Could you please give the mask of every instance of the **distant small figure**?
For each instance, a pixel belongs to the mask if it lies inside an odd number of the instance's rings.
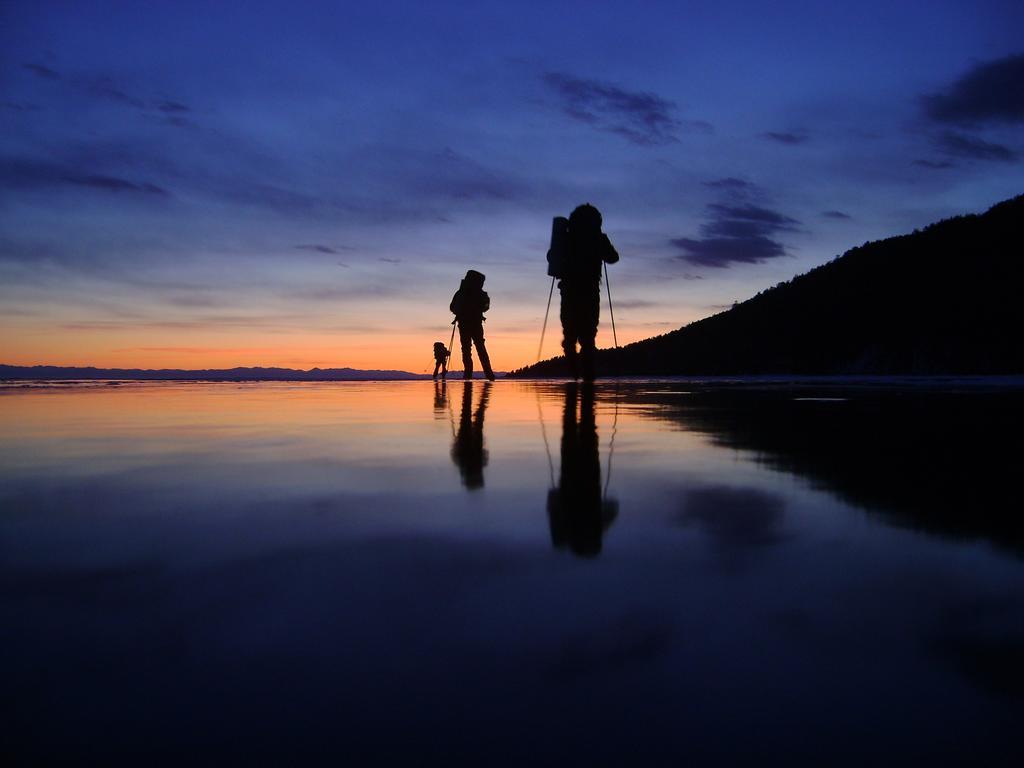
[[[575,208],[568,220],[557,217],[552,238],[552,247],[548,254],[549,274],[558,278],[561,297],[560,317],[563,330],[563,349],[573,375],[586,381],[593,381],[596,375],[595,368],[596,339],[600,310],[600,289],[603,263],[616,263],[620,258],[606,234],[601,231],[602,217],[597,208],[588,203]],[[576,348],[578,342],[580,348],[578,356]]]
[[[464,369],[464,379],[471,379],[473,374],[473,365],[471,345],[475,344],[482,368],[487,378],[491,381],[495,380],[486,348],[483,332],[484,313],[489,309],[489,295],[482,289],[485,278],[483,274],[472,269],[467,272],[451,302],[450,309],[455,315],[458,325]]]
[[[435,361],[435,367],[433,373],[433,378],[437,379],[440,370],[441,379],[445,378],[447,373],[447,362],[449,355],[446,345],[441,340],[433,343],[433,353]]]

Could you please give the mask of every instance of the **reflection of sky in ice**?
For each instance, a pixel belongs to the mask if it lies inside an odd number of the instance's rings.
[[[223,738],[268,719],[315,750],[331,746],[324,706],[362,735],[351,736],[356,755],[398,722],[420,742],[451,717],[473,727],[445,742],[455,756],[508,736],[511,724],[535,729],[558,717],[568,729],[610,728],[603,743],[515,742],[504,757],[511,762],[548,754],[655,755],[785,753],[798,742],[808,755],[828,757],[842,733],[864,730],[849,759],[884,745],[906,756],[993,750],[1006,738],[1023,690],[1018,673],[1024,641],[1021,560],[992,547],[886,525],[883,518],[845,503],[818,480],[772,470],[750,451],[727,448],[668,414],[667,404],[693,401],[600,385],[595,407],[601,485],[618,504],[598,557],[585,560],[552,548],[545,499],[559,473],[565,391],[560,385],[499,382],[490,391],[484,427],[484,487],[467,492],[453,457],[464,383],[454,380],[441,401],[432,382],[385,384],[129,385],[111,390],[12,392],[0,398],[0,568],[5,669],[12,692],[74,744],[88,740],[88,729],[126,721],[138,734],[158,736],[175,706],[199,696],[192,725],[177,725],[182,744],[200,743],[216,708],[228,708]],[[169,693],[128,713],[119,701],[141,695],[150,685]],[[21,746],[34,755],[52,755],[40,745],[26,713]],[[265,688],[283,693],[290,705],[249,698]],[[50,673],[42,683],[30,673],[44,659]],[[77,695],[100,700],[83,715]],[[477,382],[471,400],[474,416],[484,385]],[[67,700],[53,698],[58,686],[76,692]],[[251,743],[273,750],[272,739],[256,736]],[[414,748],[403,742],[392,745],[396,756]]]

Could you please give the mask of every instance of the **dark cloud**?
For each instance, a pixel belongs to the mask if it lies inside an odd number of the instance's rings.
[[[519,179],[485,166],[449,148],[445,148],[438,156],[423,158],[421,164],[422,172],[415,185],[429,195],[458,200],[474,200],[507,201],[527,196],[530,192],[529,185]]]
[[[44,65],[36,63],[25,63],[21,66],[27,70],[42,78],[54,80],[61,78],[60,74],[54,70]]]
[[[225,200],[241,205],[267,209],[279,214],[312,216],[337,212],[338,207],[328,199],[277,185],[250,181],[246,179],[226,178],[218,178],[199,182],[208,193]]]
[[[167,100],[159,103],[155,106],[158,110],[167,113],[178,113],[191,111],[188,106],[176,101]]]
[[[191,108],[180,101],[166,98],[155,100],[143,98],[130,93],[112,78],[108,76],[72,76],[64,80],[74,88],[97,98],[142,110],[156,112],[180,118],[181,114],[191,112]],[[54,80],[63,79],[60,74],[46,66],[34,63],[26,63],[21,66],[42,78]]]
[[[940,150],[950,155],[971,159],[1002,162],[1016,162],[1019,158],[1014,151],[1004,145],[988,142],[978,137],[960,133],[946,132],[936,138],[936,144]]]
[[[303,244],[295,246],[295,249],[311,251],[324,254],[330,254],[337,255],[339,251],[329,246],[318,244]]]
[[[0,103],[1,108],[22,112],[33,112],[41,110],[39,106],[26,102],[22,102],[4,101]]]
[[[145,108],[145,101],[124,91],[110,77],[99,77],[85,82],[84,86],[92,95],[118,103],[137,108]]]
[[[755,237],[746,239],[730,238],[704,238],[700,239],[684,238],[671,239],[670,243],[682,251],[680,258],[694,265],[721,268],[727,267],[732,263],[758,263],[785,255],[785,250],[781,244],[766,237]]]
[[[792,218],[772,210],[752,205],[735,205],[712,203],[707,206],[708,210],[721,219],[731,219],[757,223],[771,231],[794,228],[799,222]]]
[[[852,218],[850,215],[838,210],[828,210],[821,213],[821,217],[838,220],[849,220]]]
[[[1012,123],[1024,122],[1024,54],[1018,54],[977,65],[941,92],[922,97],[925,114],[934,121],[949,124],[972,125],[997,122]]]
[[[58,164],[19,158],[0,158],[0,172],[11,187],[27,189],[69,185],[84,187],[112,192],[141,193],[145,195],[168,196],[170,192],[156,184],[126,179],[119,176],[93,173]]]
[[[624,309],[636,309],[660,306],[660,303],[653,301],[640,299],[615,299],[615,306]]]
[[[703,185],[710,188],[731,193],[743,193],[751,191],[756,188],[754,184],[745,180],[733,177],[727,177],[703,182]]]
[[[449,222],[451,208],[503,206],[510,202],[536,198],[538,191],[534,182],[514,171],[510,172],[479,161],[447,146],[427,151],[395,145],[368,145],[352,158],[347,171],[352,182],[346,195],[357,194],[360,189],[371,190],[372,199],[366,197],[358,202],[349,199],[348,203],[359,206],[359,215],[367,216]]]
[[[170,195],[167,190],[151,183],[139,183],[116,177],[97,175],[86,175],[82,176],[67,176],[62,179],[67,183],[115,192],[136,192],[164,196]]]
[[[391,264],[400,264],[402,260],[397,258],[379,257],[379,261]]]
[[[305,287],[282,289],[279,294],[288,298],[300,299],[304,302],[325,302],[330,303],[371,297],[380,298],[392,298],[403,294],[404,288],[399,284],[380,282],[373,284],[361,284],[349,283],[342,285],[318,285]]]
[[[808,141],[809,137],[804,134],[800,134],[789,132],[778,132],[770,131],[760,134],[762,138],[789,145],[795,145],[802,144]]]
[[[705,223],[701,229],[701,234],[706,238],[753,239],[765,236],[766,226],[763,222],[728,218],[722,218]]]
[[[553,72],[543,74],[544,82],[563,99],[562,110],[570,117],[599,129],[618,134],[638,145],[659,145],[678,141],[677,133],[684,127],[708,130],[712,127],[704,121],[680,121],[674,114],[676,107],[675,103],[650,92],[628,91],[610,83]]]
[[[773,210],[753,205],[739,205],[715,203],[707,205],[710,220],[701,226],[700,238],[674,238],[669,243],[681,252],[678,258],[694,265],[719,268],[729,267],[731,263],[758,263],[786,255],[785,247],[771,237],[778,232],[795,230],[799,221]]]
[[[945,160],[941,161],[937,161],[925,159],[920,159],[913,161],[913,165],[935,170],[941,170],[956,167],[956,164],[951,161]]]
[[[193,308],[212,309],[221,306],[223,299],[205,295],[185,294],[168,296],[165,300],[167,304],[180,307]]]
[[[170,115],[163,118],[161,122],[166,125],[181,128],[192,128],[196,127],[196,123],[186,118],[176,115]]]

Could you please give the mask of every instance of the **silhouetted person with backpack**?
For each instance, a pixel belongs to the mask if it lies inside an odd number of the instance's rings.
[[[447,371],[447,361],[450,354],[447,349],[444,342],[438,341],[433,344],[433,353],[435,361],[435,367],[433,373],[433,378],[437,379],[439,371],[442,379],[446,377]]]
[[[472,269],[467,272],[451,302],[450,309],[455,315],[458,326],[464,369],[464,379],[471,379],[473,374],[472,344],[476,345],[477,354],[486,377],[491,381],[495,379],[485,345],[483,330],[484,312],[489,310],[489,298],[483,287],[485,276],[481,273]]]
[[[600,290],[603,263],[617,263],[619,257],[606,234],[601,231],[602,217],[597,208],[588,203],[575,208],[568,220],[556,218],[551,249],[548,253],[549,274],[558,278],[561,297],[560,318],[563,330],[563,350],[573,376],[592,382],[595,377],[596,336],[600,311]],[[579,343],[579,355],[575,348]]]

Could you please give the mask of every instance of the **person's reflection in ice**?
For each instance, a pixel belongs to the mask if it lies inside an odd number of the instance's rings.
[[[482,488],[484,484],[483,470],[488,460],[488,453],[484,448],[483,431],[484,419],[490,393],[491,382],[483,383],[483,391],[474,414],[472,410],[472,404],[474,383],[471,379],[463,383],[461,411],[458,429],[454,439],[451,451],[452,458],[458,467],[464,486],[470,490]]]
[[[447,414],[447,399],[446,382],[444,378],[439,379],[434,379],[434,419],[444,419]]]
[[[594,402],[594,389],[592,384],[568,383],[565,389],[561,451],[561,463],[558,485],[549,491],[547,505],[552,543],[556,549],[567,548],[576,555],[589,558],[596,557],[601,551],[603,534],[618,514],[618,500],[602,498],[601,472]],[[580,407],[577,420],[577,399]]]

